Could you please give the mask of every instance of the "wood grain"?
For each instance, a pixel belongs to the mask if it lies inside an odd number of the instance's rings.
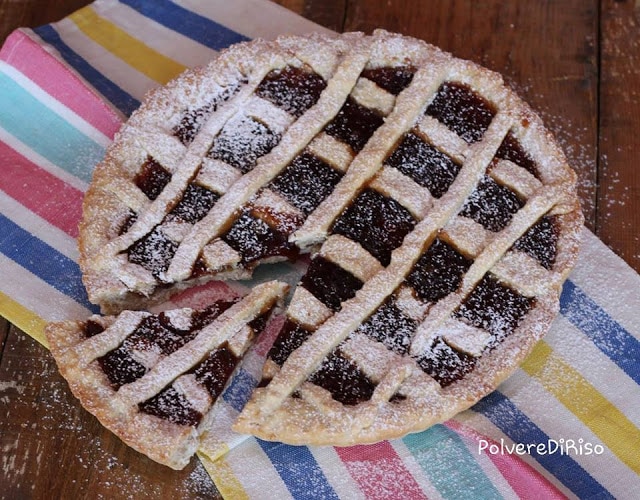
[[[34,27],[38,26],[59,20],[91,2],[88,0],[0,0],[0,40],[4,40],[14,29],[24,26],[29,27]]]
[[[601,45],[600,80],[599,158],[596,231],[600,238],[636,270],[640,270],[640,170],[637,166],[640,147],[640,7],[637,2],[607,0],[602,2],[602,40]]]
[[[275,2],[312,21],[329,29],[339,32],[344,31],[344,16],[347,6],[347,0],[276,0]]]

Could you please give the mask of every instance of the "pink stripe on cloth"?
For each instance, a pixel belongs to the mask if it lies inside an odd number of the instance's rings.
[[[238,294],[226,283],[222,281],[212,281],[207,283],[195,286],[187,289],[171,297],[171,303],[176,307],[181,308],[185,307],[198,308],[203,308],[218,300],[230,300],[238,297]]]
[[[5,143],[0,141],[0,162],[3,168],[3,174],[0,178],[0,188],[19,203],[51,224],[60,229],[75,239],[78,235],[78,223],[81,217],[82,209],[83,192],[64,182],[54,175],[48,172],[26,158]]]
[[[273,317],[273,318],[257,340],[254,349],[259,356],[266,358],[267,355],[285,321],[286,317],[285,315],[278,315]]]
[[[549,499],[566,499],[565,495],[543,475],[517,455],[495,453],[497,454],[488,453],[486,454],[520,499],[544,498]],[[445,425],[460,435],[477,442],[485,441],[488,446],[495,445],[499,447],[499,443],[481,434],[475,430],[454,420],[448,420]]]
[[[352,477],[368,499],[373,500],[378,499],[383,500],[391,497],[398,498],[416,499],[427,498],[417,482],[407,469],[402,460],[388,441],[384,441],[375,444],[354,446],[342,448],[336,447],[335,450]]]
[[[50,95],[70,109],[108,137],[112,138],[122,124],[121,117],[111,108],[72,71],[21,30],[16,30],[9,36],[0,50],[0,58],[23,74]]]

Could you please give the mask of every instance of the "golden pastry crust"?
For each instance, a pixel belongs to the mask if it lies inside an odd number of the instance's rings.
[[[419,431],[472,405],[510,375],[543,335],[557,313],[560,289],[575,261],[583,221],[575,188],[576,176],[542,121],[495,73],[415,39],[378,30],[370,36],[353,32],[337,36],[282,37],[272,42],[258,40],[229,48],[207,67],[187,72],[166,87],[153,91],[121,131],[97,170],[86,198],[80,233],[80,262],[89,297],[106,312],[145,307],[168,293],[213,278],[232,279],[249,276],[256,265],[311,252],[311,266],[294,293],[283,329],[265,365],[263,386],[257,389],[233,429],[286,443],[347,445],[377,441]]]

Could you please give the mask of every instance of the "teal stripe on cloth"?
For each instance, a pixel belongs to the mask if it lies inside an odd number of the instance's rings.
[[[419,433],[406,435],[402,440],[431,482],[445,499],[503,499],[500,494],[481,468],[457,434],[443,425],[439,424]]]
[[[65,171],[86,182],[90,182],[92,169],[104,156],[104,148],[72,125],[66,120],[46,106],[6,74],[0,71],[0,127],[38,154]]]

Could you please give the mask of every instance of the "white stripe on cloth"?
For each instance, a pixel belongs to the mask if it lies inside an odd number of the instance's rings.
[[[78,254],[77,241],[62,230],[52,225],[0,190],[0,213],[7,214],[11,214],[11,220],[23,228],[28,228],[28,232],[70,259],[77,262]],[[39,309],[33,311],[39,314]]]
[[[216,56],[218,52],[207,47],[143,15],[134,9],[124,4],[114,3],[96,2],[91,6],[97,14],[113,23],[133,37],[142,40],[147,45],[162,54],[189,67],[197,66],[205,64]]]
[[[225,26],[226,27],[249,38],[260,38],[273,39],[280,35],[287,34],[303,34],[314,32],[330,34],[335,32],[295,14],[291,11],[275,3],[258,0],[250,0],[230,2],[226,0],[209,0],[205,2],[198,0],[177,0],[175,3]]]
[[[613,454],[591,430],[573,413],[563,405],[534,378],[529,376],[520,369],[500,389],[506,397],[534,422],[549,438],[555,440],[559,445],[561,439],[565,443],[569,440],[573,440],[577,448],[580,439],[593,445],[602,445],[606,452],[600,455],[593,454],[589,455],[572,453],[566,454],[617,498],[625,491],[629,491],[630,484],[625,484],[624,478],[629,478],[632,471]],[[559,447],[554,454],[561,455]],[[548,471],[545,476],[550,476]]]
[[[569,278],[577,285],[630,333],[640,340],[640,275],[610,249],[590,231],[585,228],[582,233],[582,243],[579,257],[575,267]]]
[[[88,184],[84,181],[73,175],[49,161],[47,158],[39,154],[2,128],[0,126],[0,142],[5,143],[29,161],[50,173],[65,183],[83,192],[87,190]],[[12,214],[12,212],[2,212],[6,214]]]
[[[85,35],[70,18],[66,18],[52,25],[58,33],[63,42],[67,45],[104,76],[135,98],[141,100],[148,91],[158,86],[159,84],[114,55]]]
[[[14,300],[29,310],[35,312],[46,321],[59,321],[73,319],[85,319],[91,315],[91,311],[63,293],[57,290],[0,252],[0,266],[3,276],[10,276],[12,279],[0,279],[0,291],[9,296]]]

